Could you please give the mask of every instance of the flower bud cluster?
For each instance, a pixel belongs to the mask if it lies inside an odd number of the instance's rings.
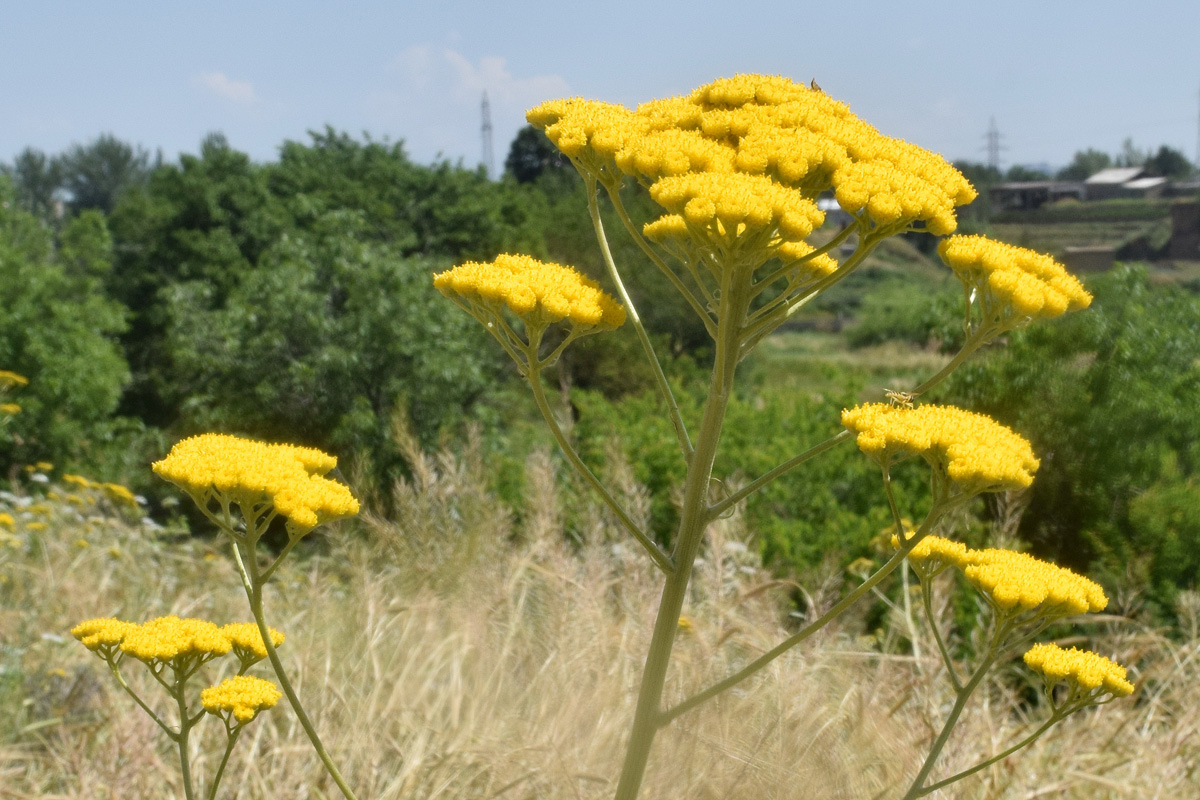
[[[1119,697],[1129,696],[1135,687],[1126,679],[1126,669],[1103,656],[1089,651],[1079,650],[1073,647],[1068,650],[1052,643],[1041,643],[1033,646],[1024,654],[1023,660],[1029,668],[1043,675],[1049,686],[1065,681],[1075,691],[1085,694],[1087,702],[1094,702],[1103,694]]]
[[[253,720],[260,711],[274,707],[282,695],[274,683],[257,677],[246,675],[238,675],[225,680],[216,686],[205,689],[201,692],[201,703],[205,710],[215,715],[228,719],[230,715],[240,724],[246,724]]]
[[[625,321],[625,310],[613,297],[602,291],[596,283],[569,267],[554,263],[543,262],[528,256],[504,254],[489,263],[467,262],[434,276],[434,286],[446,296],[460,298],[471,306],[482,306],[486,311],[497,312],[502,304],[529,324],[542,325],[565,320],[581,329],[612,329],[620,326]]]
[[[152,465],[154,472],[198,498],[206,498],[210,492],[220,494],[247,509],[268,504],[287,519],[292,535],[303,535],[319,524],[354,515],[359,511],[359,505],[346,486],[323,476],[337,464],[336,458],[319,450],[284,444],[269,444],[222,434],[202,434],[178,442],[166,457]]]
[[[1027,488],[1030,484],[1039,464],[1028,441],[1015,432],[986,416],[950,406],[926,405],[908,408],[882,403],[870,403],[842,411],[842,425],[857,433],[856,443],[864,453],[885,466],[912,455],[921,455],[969,494]]]

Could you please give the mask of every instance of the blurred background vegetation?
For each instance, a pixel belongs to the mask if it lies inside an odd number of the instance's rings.
[[[495,497],[521,516],[525,458],[549,441],[515,372],[483,330],[432,289],[430,274],[458,262],[515,250],[575,266],[604,279],[579,179],[538,134],[527,128],[514,140],[500,181],[456,163],[414,164],[399,143],[360,139],[329,129],[281,145],[277,162],[255,163],[217,134],[172,164],[108,135],[53,157],[29,148],[0,174],[0,367],[28,376],[30,384],[5,397],[23,407],[0,431],[0,470],[15,486],[33,463],[129,485],[148,498],[151,515],[169,493],[146,468],[181,436],[215,430],[320,447],[336,453],[356,491],[385,511],[394,481],[411,476],[413,448],[450,447],[479,430]],[[1034,552],[1093,574],[1135,606],[1166,619],[1177,594],[1200,578],[1200,282],[1162,268],[1120,264],[1111,272],[1084,277],[1096,300],[1092,310],[1017,333],[975,357],[931,398],[988,413],[1030,437],[1043,463],[1031,494],[974,510],[957,521],[959,535],[977,544],[1000,529],[1018,535]],[[917,236],[891,242],[745,363],[718,470],[728,491],[837,431],[841,408],[915,385],[938,369],[956,349],[961,313],[961,288],[931,254],[934,242]],[[553,379],[585,458],[600,472],[628,463],[648,492],[654,534],[669,540],[675,519],[673,494],[684,470],[632,333],[624,330],[572,346]],[[842,447],[790,474],[747,502],[746,517],[766,562],[783,575],[875,557],[889,517],[876,470],[851,447]],[[607,210],[605,218],[616,258],[678,389],[685,417],[696,418],[702,405],[709,345],[703,329]],[[915,516],[927,498],[919,469],[898,476],[900,492]],[[655,213],[645,192],[630,188],[625,202],[636,220]],[[963,226],[985,230],[993,222],[983,201]],[[1100,157],[1088,150],[1070,167],[1085,170]],[[965,171],[977,181],[997,180],[975,165]]]

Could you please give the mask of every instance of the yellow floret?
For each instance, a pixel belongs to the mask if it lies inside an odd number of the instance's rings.
[[[992,318],[1007,312],[1020,318],[1048,318],[1088,307],[1093,299],[1075,277],[1071,275],[1053,258],[1027,249],[994,241],[982,236],[955,236],[943,240],[937,249],[941,258],[967,286],[979,292],[985,315]]]
[[[72,636],[81,642],[84,646],[93,651],[119,646],[130,631],[138,627],[136,624],[112,618],[94,618],[80,623],[71,629]]]
[[[752,231],[775,227],[786,240],[801,241],[823,222],[825,216],[809,198],[766,177],[729,173],[696,173],[664,178],[654,183],[650,190],[653,200],[674,214],[681,215],[695,226],[707,226],[714,236],[724,236],[727,231],[739,232],[739,224]]]
[[[259,712],[274,707],[282,695],[275,684],[257,677],[245,675],[240,675],[226,679],[216,686],[201,691],[201,704],[206,711],[218,716],[231,715],[240,724],[245,724],[253,720]]]
[[[211,491],[223,493],[245,508],[270,502],[287,519],[293,532],[303,534],[320,524],[356,514],[360,507],[346,486],[322,476],[336,465],[336,458],[313,449],[283,444],[269,444],[222,434],[204,434],[186,439],[176,444],[165,459],[152,464],[154,472],[192,494],[204,497]]]
[[[540,261],[529,256],[504,254],[489,263],[468,262],[434,276],[434,286],[446,296],[455,296],[489,307],[502,303],[514,313],[532,322],[543,324],[566,320],[582,328],[609,329],[619,327],[625,321],[625,309],[611,296],[599,288],[598,284],[569,267],[554,263]]]
[[[945,469],[948,477],[970,493],[1026,488],[1030,485],[1039,464],[1027,440],[986,416],[948,406],[924,405],[914,408],[904,408],[882,403],[861,405],[842,412],[842,425],[858,434],[856,441],[862,451],[883,463],[890,463],[905,457],[919,454],[932,463]]]
[[[963,571],[968,580],[981,592],[1001,608],[1007,610],[1018,608],[1025,611],[1037,608],[1044,613],[1055,616],[1062,616],[1102,611],[1107,605],[1108,599],[1102,588],[1094,582],[1070,570],[1023,553],[998,549],[970,550]]]
[[[203,659],[227,654],[232,648],[232,641],[212,622],[196,619],[183,619],[172,615],[155,619],[140,625],[133,625],[126,631],[120,646],[122,651],[141,661],[166,663],[181,659],[199,658]]]
[[[1098,654],[1073,648],[1066,650],[1051,642],[1033,645],[1024,655],[1023,659],[1028,667],[1044,676],[1050,684],[1065,681],[1074,685],[1086,692],[1107,693],[1115,697],[1129,696],[1135,687],[1126,679],[1127,672],[1125,668]]]
[[[250,662],[259,661],[266,658],[268,654],[262,636],[256,623],[231,623],[222,627],[221,631],[231,642],[235,655],[244,662]],[[277,648],[282,645],[285,640],[284,634],[272,628],[268,628],[272,645]]]

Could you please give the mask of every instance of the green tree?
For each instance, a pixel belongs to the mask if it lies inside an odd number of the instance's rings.
[[[0,165],[0,172],[9,178],[15,192],[15,201],[23,209],[44,220],[51,220],[56,212],[57,195],[63,184],[61,164],[55,159],[49,158],[43,151],[30,147],[20,152],[14,159],[11,165]]]
[[[519,130],[510,147],[505,163],[506,173],[512,176],[518,183],[532,183],[548,170],[563,171],[574,171],[571,165],[563,154],[550,143],[546,136],[531,125],[526,125]]]
[[[1056,179],[1068,181],[1081,181],[1102,170],[1112,166],[1113,162],[1109,154],[1090,148],[1083,151],[1076,152],[1071,163],[1056,174]]]
[[[68,194],[70,208],[74,212],[95,208],[107,213],[112,211],[122,193],[145,183],[152,170],[149,152],[139,146],[133,146],[109,134],[102,134],[87,145],[75,144],[57,159],[61,174],[62,185]]]
[[[1015,182],[1038,181],[1049,180],[1049,175],[1042,171],[1031,169],[1023,165],[1014,165],[1009,168],[1005,174],[1005,180]]]
[[[1146,160],[1144,166],[1151,175],[1173,178],[1180,178],[1188,176],[1192,172],[1193,166],[1183,153],[1163,144],[1154,155]]]

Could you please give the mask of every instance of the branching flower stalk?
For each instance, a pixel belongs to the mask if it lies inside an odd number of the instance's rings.
[[[739,363],[786,320],[852,273],[885,239],[911,230],[946,236],[956,229],[955,209],[977,196],[967,180],[939,156],[879,133],[819,90],[776,77],[743,75],[705,85],[687,96],[651,101],[635,109],[579,98],[546,102],[526,114],[583,176],[594,231],[617,299],[570,268],[507,254],[490,263],[467,263],[434,277],[437,289],[485,325],[529,381],[536,402],[568,460],[664,573],[664,582],[615,797],[620,800],[637,798],[657,731],[677,717],[745,680],[831,622],[908,560],[921,581],[922,604],[932,620],[930,580],[951,565],[961,568],[994,609],[991,646],[963,682],[949,647],[935,626],[935,637],[957,700],[908,794],[915,798],[979,770],[982,765],[930,785],[925,784],[960,714],[992,664],[1042,632],[1051,620],[1104,607],[1103,591],[1073,573],[1005,551],[969,551],[932,535],[943,516],[985,492],[1028,488],[1039,465],[1027,441],[987,417],[959,409],[915,403],[968,357],[1005,331],[1087,306],[1091,296],[1051,258],[977,237],[946,237],[938,253],[964,284],[964,346],[946,367],[921,384],[902,405],[867,404],[842,412],[843,431],[784,462],[723,499],[711,498],[713,471]],[[735,673],[664,710],[663,691],[688,585],[707,526],[768,483],[851,438],[880,468],[897,529],[893,556],[814,621]],[[541,374],[575,338],[616,328],[627,319],[634,325],[664,401],[686,468],[678,526],[669,557],[634,523],[574,451],[546,400]],[[687,431],[653,346],[611,253],[596,202],[603,186],[626,231],[687,302],[714,341],[714,360],[698,429]],[[1124,670],[1047,655],[1031,663],[1043,670],[1053,714],[1035,736],[1072,711],[1125,692]],[[925,460],[930,470],[933,507],[915,531],[907,531],[889,479],[893,465],[914,456]],[[621,202],[621,187],[631,180],[646,189],[665,214],[638,229]],[[852,221],[819,245],[806,240],[826,219],[815,200],[831,192]],[[1053,703],[1053,683],[1074,680],[1065,701]],[[840,263],[830,256],[854,236],[857,247]],[[543,342],[553,326],[559,344],[542,356]]]
[[[336,458],[318,450],[290,445],[269,444],[218,434],[204,434],[177,443],[167,457],[153,465],[154,471],[189,494],[203,514],[229,539],[233,557],[247,598],[264,658],[268,660],[287,699],[328,774],[348,800],[357,798],[333,761],[288,678],[265,618],[262,593],[270,577],[298,542],[318,525],[358,513],[359,505],[345,486],[324,476],[336,466]],[[288,544],[264,569],[259,564],[258,543],[277,516],[286,519]]]

